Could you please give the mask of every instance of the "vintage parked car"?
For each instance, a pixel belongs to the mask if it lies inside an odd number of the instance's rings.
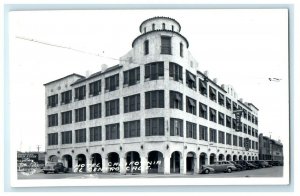
[[[217,161],[216,163],[208,165],[208,167],[210,167],[214,169],[216,173],[217,172],[226,172],[231,173],[232,171],[236,171],[237,169],[231,162],[227,161]]]
[[[48,162],[43,169],[43,171],[46,175],[48,172],[52,172],[57,173],[62,172],[66,173],[68,172],[68,168],[64,167],[63,163],[59,162]]]
[[[256,169],[262,168],[260,164],[258,162],[254,161],[249,161],[247,162],[255,166],[255,170]]]
[[[201,174],[208,174],[212,172],[214,172],[216,171],[212,168],[206,165],[202,165],[204,166],[201,166],[200,171]]]
[[[240,160],[238,161],[237,162],[237,163],[242,165],[243,166],[248,170],[254,169],[257,167],[252,164],[244,160]]]
[[[234,165],[237,169],[238,171],[245,170],[246,170],[246,167],[240,164],[235,161],[230,161],[233,165],[234,163]]]

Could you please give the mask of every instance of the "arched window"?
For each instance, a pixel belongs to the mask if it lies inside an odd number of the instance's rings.
[[[155,24],[153,22],[152,26],[152,30],[155,30]]]
[[[144,27],[144,33],[146,33],[146,27]]]
[[[165,30],[165,23],[162,24],[162,29]]]
[[[174,31],[174,26],[172,24],[172,31]]]

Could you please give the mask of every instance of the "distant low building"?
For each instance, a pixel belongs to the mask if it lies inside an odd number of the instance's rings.
[[[263,134],[259,134],[259,159],[262,160],[266,160],[283,161],[283,146],[281,142],[279,141],[274,140],[266,136],[263,136]]]

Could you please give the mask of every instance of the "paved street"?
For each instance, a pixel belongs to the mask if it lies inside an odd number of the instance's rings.
[[[98,178],[137,178],[146,177],[151,178],[156,177],[163,178],[167,177],[176,178],[187,178],[185,177],[194,178],[219,178],[228,177],[226,178],[235,177],[283,177],[283,166],[273,166],[275,167],[252,170],[239,171],[230,173],[212,173],[207,175],[205,174],[189,174],[185,175],[177,174],[164,175],[160,174],[149,174],[145,175],[137,174],[134,175],[130,174],[123,175],[117,174],[85,173],[64,173],[54,174],[55,173],[44,174],[40,169],[35,173],[31,175],[25,175],[21,172],[18,172],[18,179],[75,179]]]

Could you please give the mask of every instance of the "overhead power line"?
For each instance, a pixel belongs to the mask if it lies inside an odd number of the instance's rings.
[[[43,41],[37,40],[37,39],[22,37],[24,36],[16,36],[17,40],[18,39],[24,40],[37,43],[45,45],[54,47],[61,48],[74,51],[77,52],[86,54],[99,57],[104,58],[106,58],[114,60],[119,60],[118,58],[110,57],[102,55],[101,55],[98,53],[94,53],[78,49],[72,47],[62,46],[64,45],[55,44]]]

